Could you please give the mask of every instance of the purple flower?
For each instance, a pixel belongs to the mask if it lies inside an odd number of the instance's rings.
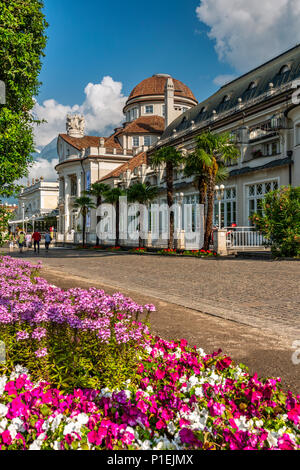
[[[47,348],[43,348],[41,349],[40,349],[36,351],[35,352],[36,357],[41,358],[47,356],[48,354]]]
[[[20,341],[25,340],[29,338],[29,333],[26,331],[20,331],[16,333],[17,342],[18,341]]]

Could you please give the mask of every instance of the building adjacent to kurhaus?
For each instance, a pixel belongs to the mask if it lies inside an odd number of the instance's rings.
[[[236,164],[230,166],[230,176],[226,183],[225,195],[222,204],[222,226],[229,227],[233,222],[240,226],[250,226],[249,217],[260,208],[261,201],[266,193],[283,185],[300,186],[300,107],[299,92],[295,91],[300,84],[300,46],[296,46],[288,51],[225,85],[213,95],[175,120],[166,130],[155,149],[167,144],[192,151],[195,145],[195,137],[206,130],[217,133],[228,132],[234,134],[241,151],[241,156]],[[191,189],[191,183],[179,174],[177,180],[177,188],[184,192],[187,199]],[[218,223],[218,210],[216,201],[215,222]]]
[[[15,232],[17,227],[21,228],[26,227],[29,223],[32,228],[36,222],[40,222],[39,226],[43,227],[43,222],[46,217],[52,216],[55,218],[57,215],[58,199],[59,187],[58,182],[52,182],[46,181],[42,178],[33,179],[31,184],[28,180],[27,186],[21,192],[18,197],[18,205],[14,219],[10,221],[11,232]]]
[[[242,155],[237,162],[229,167],[229,178],[225,184],[224,197],[221,204],[221,222],[223,227],[229,227],[233,224],[243,227],[250,227],[249,217],[259,209],[264,195],[282,185],[300,185],[300,108],[297,87],[300,76],[300,46],[297,46],[225,85],[210,97],[198,104],[192,92],[184,85],[171,77],[160,74],[145,80],[132,91],[124,109],[126,120],[122,128],[116,129],[114,134],[107,139],[74,134],[73,118],[69,118],[69,129],[67,135],[60,135],[58,145],[60,162],[57,168],[60,179],[60,191],[61,237],[65,240],[74,236],[70,231],[75,225],[76,214],[72,219],[72,199],[93,182],[98,181],[125,188],[138,181],[147,182],[160,188],[157,202],[161,204],[166,202],[165,168],[154,171],[149,164],[152,153],[164,146],[173,146],[184,151],[187,156],[195,147],[195,138],[201,133],[209,130],[217,133],[230,132],[234,137]],[[185,178],[182,168],[174,174],[175,184],[175,200],[181,204],[192,207],[186,216],[188,220],[175,220],[175,228],[182,233],[185,226],[197,231],[196,208],[198,193],[193,183],[193,178]],[[160,226],[155,229],[161,234],[166,230],[167,218],[163,209],[154,222]],[[92,211],[89,227],[90,241],[95,240],[96,214]],[[167,242],[160,239],[153,241],[149,235],[147,243],[156,246],[165,246]],[[183,237],[180,243],[187,248],[201,248]],[[214,222],[219,225],[219,205],[216,199]]]

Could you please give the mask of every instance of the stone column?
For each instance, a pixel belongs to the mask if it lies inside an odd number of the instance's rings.
[[[227,229],[218,229],[213,232],[214,245],[214,249],[218,254],[222,256],[226,256],[227,254],[227,244],[226,239]]]
[[[70,225],[70,213],[69,209],[70,195],[70,179],[67,175],[65,178],[65,224],[64,228],[65,234],[69,231]]]

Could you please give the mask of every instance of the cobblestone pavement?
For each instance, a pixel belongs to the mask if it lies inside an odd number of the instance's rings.
[[[256,372],[261,376],[282,376],[284,388],[300,393],[300,365],[292,364],[293,340],[300,340],[299,316],[299,285],[300,263],[291,261],[278,262],[243,260],[204,260],[185,258],[171,258],[86,252],[67,250],[53,249],[47,255],[42,251],[37,257],[30,251],[21,256],[32,262],[41,260],[44,266],[42,274],[49,282],[64,288],[79,286],[85,288],[92,286],[103,288],[109,293],[119,290],[140,303],[155,303],[159,311],[152,318],[152,331],[167,339],[186,338],[191,345],[195,344],[210,353],[220,348],[236,361],[246,363],[252,373]]]
[[[118,288],[147,295],[218,317],[265,330],[269,330],[278,335],[300,340],[300,261],[271,261],[228,259],[217,259],[169,258],[164,257],[98,253],[69,250],[52,249],[48,256],[42,252],[39,257],[47,267],[62,269],[66,272]],[[31,251],[22,256],[36,259]]]

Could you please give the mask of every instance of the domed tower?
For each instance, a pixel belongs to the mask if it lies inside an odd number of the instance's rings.
[[[168,125],[181,114],[198,104],[197,100],[191,90],[183,83],[167,74],[157,74],[144,80],[133,89],[124,107],[124,113],[126,117],[126,123],[131,122],[141,117],[154,115],[163,117]]]

